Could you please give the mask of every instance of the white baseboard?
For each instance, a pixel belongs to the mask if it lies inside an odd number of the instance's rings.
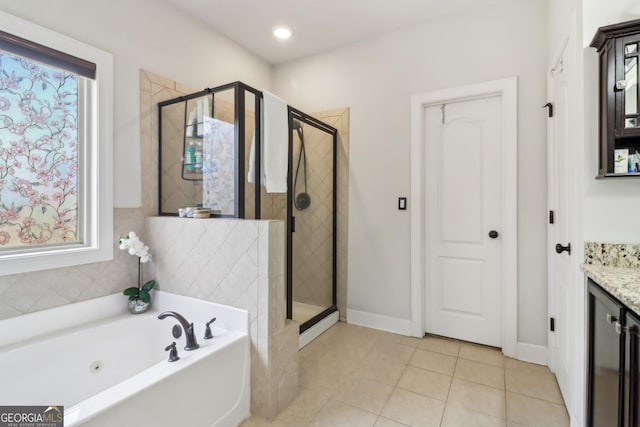
[[[347,323],[371,328],[408,336],[412,336],[411,319],[405,319],[388,316],[372,313],[351,309],[347,309]]]
[[[548,350],[547,346],[543,346],[519,342],[517,344],[517,359],[523,361],[537,364],[547,366],[548,364]]]
[[[299,350],[311,342],[320,335],[328,329],[333,325],[338,322],[339,318],[339,312],[335,310],[335,312],[326,317],[301,334],[299,338]]]

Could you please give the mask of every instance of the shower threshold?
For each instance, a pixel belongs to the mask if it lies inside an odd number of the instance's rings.
[[[339,311],[336,310],[331,313],[323,318],[312,326],[302,332],[299,337],[299,349],[301,349],[323,333],[336,323],[338,322],[339,318]]]

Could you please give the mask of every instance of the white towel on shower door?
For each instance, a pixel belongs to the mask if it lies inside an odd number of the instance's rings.
[[[262,156],[263,183],[268,193],[287,193],[288,157],[288,146],[289,140],[288,117],[287,105],[285,101],[273,94],[267,91],[263,91],[262,104],[262,112],[263,116],[262,125],[263,130],[262,137],[262,148],[261,152]]]

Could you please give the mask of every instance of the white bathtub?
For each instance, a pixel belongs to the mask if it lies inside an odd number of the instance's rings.
[[[130,315],[126,310],[126,298],[119,294],[0,321],[0,405],[64,405],[65,426],[136,426],[235,427],[249,415],[250,394],[248,316],[246,311],[155,290],[152,310],[142,315]],[[174,339],[170,331],[177,322],[174,318],[156,319],[159,313],[166,310],[176,311],[195,324],[196,336],[201,348],[191,351],[184,351],[185,337]],[[164,348],[176,340],[180,360],[172,363],[167,362],[169,354]],[[204,341],[205,322],[213,317],[217,318],[212,328],[214,339]]]

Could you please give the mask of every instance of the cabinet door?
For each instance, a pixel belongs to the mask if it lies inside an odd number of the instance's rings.
[[[635,35],[623,37],[616,39],[616,80],[615,84],[616,96],[616,137],[635,136],[640,135],[640,88],[639,84],[640,54],[640,33]],[[634,153],[630,150],[630,154]]]
[[[623,382],[619,381],[621,374],[621,355],[624,349],[624,342],[616,331],[615,324],[620,321],[624,322],[622,308],[607,294],[591,281],[589,281],[588,312],[589,361],[588,386],[589,393],[588,408],[589,427],[623,427],[622,418],[618,415],[623,413],[624,402],[620,398],[623,394]]]
[[[627,327],[627,342],[625,378],[626,394],[625,399],[628,409],[627,413],[628,419],[627,426],[636,427],[640,427],[640,422],[638,410],[639,406],[638,385],[640,379],[638,365],[639,336],[640,330],[640,319],[636,316],[632,314],[628,314],[626,319]]]

